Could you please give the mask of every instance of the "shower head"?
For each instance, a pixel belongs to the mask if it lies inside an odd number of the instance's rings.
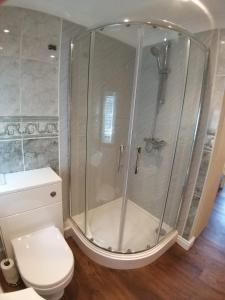
[[[157,46],[152,46],[150,49],[151,54],[156,58],[157,62],[158,69],[160,74],[164,74],[168,73],[168,51],[170,44],[168,41],[166,41]]]
[[[169,72],[168,63],[168,59],[170,42],[167,41],[167,40],[157,46],[152,46],[150,49],[150,53],[154,56],[157,63],[157,65],[159,76],[159,83],[157,99],[157,115],[161,104],[165,103],[165,87]],[[154,146],[155,148],[159,147],[159,148],[164,144],[164,141],[162,141],[161,140],[159,144],[157,141],[157,146],[155,143]],[[162,143],[162,145],[161,146],[161,141]]]

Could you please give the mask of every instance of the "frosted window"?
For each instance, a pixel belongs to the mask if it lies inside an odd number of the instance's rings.
[[[106,96],[104,100],[103,115],[102,137],[103,144],[104,143],[112,143],[114,127],[115,108],[115,95],[109,95],[111,96]]]

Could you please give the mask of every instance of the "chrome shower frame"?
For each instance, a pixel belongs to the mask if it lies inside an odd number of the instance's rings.
[[[70,53],[70,57],[72,57],[73,49],[73,44],[84,36],[97,31],[101,31],[107,28],[119,26],[139,25],[140,29],[144,24],[153,28],[162,28],[173,31],[188,38],[189,44],[188,55],[190,55],[190,45],[192,41],[194,43],[205,52],[206,60],[208,56],[209,51],[204,44],[197,40],[194,35],[187,31],[183,28],[173,23],[167,21],[161,20],[152,20],[145,22],[135,21],[125,22],[111,23],[87,29],[82,33],[78,36],[73,38],[71,41]],[[201,112],[202,110],[203,96],[201,96],[199,107],[199,111],[198,118],[196,124],[195,133],[192,147],[190,155],[190,161],[185,180],[186,183],[189,176],[192,157],[198,129]],[[123,198],[121,216],[120,223],[119,244],[121,244],[123,235],[124,223],[126,212],[126,200],[124,196]],[[80,229],[71,217],[70,221],[78,230],[88,242],[87,238],[84,232]],[[101,255],[103,252],[112,254],[111,251],[101,247],[93,242],[95,241],[89,241],[93,245],[97,246],[101,251]],[[138,67],[140,60],[140,56],[136,60],[136,67],[135,65],[136,72],[134,81],[137,82],[138,80]],[[132,102],[131,114],[134,114],[135,106],[135,97],[136,91],[133,91]],[[162,223],[165,209],[161,216],[159,229],[161,227]],[[87,203],[85,203],[85,214],[87,215],[88,210]],[[140,47],[143,35],[140,30],[140,41],[139,47]],[[93,50],[93,45],[91,41],[90,46],[90,55]],[[168,238],[168,234],[162,239],[160,239],[160,243]],[[206,79],[207,67],[206,65],[204,72],[204,77]],[[70,199],[70,217],[72,212],[71,201],[71,196]],[[126,256],[130,254],[124,254],[119,252],[115,252],[122,256]],[[165,197],[165,201],[163,205],[166,208],[167,201],[167,197]],[[146,250],[141,250],[136,254],[146,252]],[[159,230],[157,239],[159,243],[160,230]],[[202,85],[202,95],[204,94],[203,90],[204,86],[204,82]],[[168,54],[169,48],[169,43],[166,51]],[[131,137],[132,129],[129,133],[130,138]],[[131,138],[128,142],[128,148],[129,146],[129,141],[131,144]],[[86,220],[85,222],[85,228],[87,225]],[[187,56],[187,65],[189,59]],[[168,69],[166,75],[168,77]],[[160,73],[164,76],[164,72]],[[168,67],[168,60],[166,64]],[[129,152],[128,154],[128,161],[129,159]],[[126,175],[128,177],[128,171]],[[180,206],[182,202],[181,199]],[[127,185],[127,182],[124,184]],[[71,166],[71,162],[69,165]],[[125,189],[127,188],[125,185]],[[185,185],[183,189],[185,189]],[[71,190],[69,186],[70,192]],[[70,101],[71,103],[71,96]],[[70,151],[71,153],[71,146]],[[90,87],[90,81],[89,84]]]

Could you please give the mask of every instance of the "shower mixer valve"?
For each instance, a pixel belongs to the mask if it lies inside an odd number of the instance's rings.
[[[139,170],[139,166],[141,153],[142,148],[141,147],[137,147],[137,154],[135,168],[135,174],[138,174]]]
[[[166,144],[167,143],[163,140],[162,140],[155,138],[151,137],[153,138],[144,138],[145,144],[145,150],[147,153],[151,153],[153,149],[158,151],[162,149]]]

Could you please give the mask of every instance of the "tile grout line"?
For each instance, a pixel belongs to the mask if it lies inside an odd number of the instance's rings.
[[[22,141],[22,139],[25,140],[32,140],[47,139],[58,139],[59,135],[55,135],[57,136],[53,136],[41,137],[42,136],[38,137],[32,137],[18,138],[19,137],[12,139],[14,138],[10,139],[0,139],[0,142],[4,142],[15,141]]]
[[[0,121],[5,127],[11,122],[15,124],[15,117],[17,120],[17,125],[25,128],[26,122],[30,121],[30,116],[27,121],[27,116],[22,116],[23,110],[25,109],[24,98],[24,94],[27,90],[24,90],[24,60],[36,61],[48,64],[55,65],[58,69],[57,71],[58,75],[56,79],[55,89],[59,91],[56,97],[58,109],[57,116],[50,116],[50,118],[52,120],[47,120],[49,116],[44,116],[40,116],[40,121],[38,116],[33,118],[39,123],[43,119],[50,122],[54,122],[55,126],[59,128],[59,116],[60,112],[59,107],[60,93],[60,65],[59,61],[60,57],[55,61],[47,61],[33,57],[26,56],[24,50],[25,52],[25,40],[26,36],[25,27],[25,12],[22,12],[22,18],[24,19],[20,20],[17,43],[16,68],[17,76],[16,78],[18,86],[17,88],[16,107],[17,107],[16,112],[19,115],[15,116],[3,116],[2,121],[0,115]],[[51,143],[55,142],[59,143],[59,133],[55,131],[57,134],[43,136],[41,132],[41,136],[25,136],[19,128],[17,133],[12,127],[9,131],[14,131],[14,135],[7,134],[7,130],[4,137],[0,137],[0,141],[3,142],[5,148],[6,142],[16,142],[15,145],[17,144],[17,153],[13,154],[20,163],[20,169],[25,171],[28,167],[24,163],[28,164],[25,157],[27,149],[26,145],[26,141],[30,140],[32,141],[39,141],[44,144],[49,141]],[[60,25],[57,30],[57,34],[59,42],[59,50],[61,51],[62,22],[61,17],[59,19],[60,23],[56,23]],[[16,149],[13,143],[12,144],[12,150]],[[58,144],[58,150],[60,153],[60,148]],[[57,158],[59,161],[59,154]],[[46,134],[48,131],[46,129]],[[9,119],[5,119],[9,117]],[[31,120],[32,122],[35,120]]]
[[[24,172],[25,170],[25,161],[24,148],[24,139],[22,138],[21,140],[22,154],[23,170]]]
[[[20,116],[22,113],[22,54],[23,38],[23,34],[24,18],[23,19],[21,26],[20,41],[20,45],[19,62],[19,96],[20,112]],[[24,142],[22,134],[21,137],[21,147],[22,157],[23,171],[25,171],[25,163],[24,146]],[[20,118],[20,124],[22,127],[22,121]]]
[[[61,80],[61,65],[62,47],[62,42],[63,24],[63,19],[60,19],[60,23],[59,42],[59,46],[58,65],[58,85],[57,89],[58,93],[58,99],[57,97],[58,103],[57,102],[58,106],[58,164],[59,172],[60,174],[61,166],[61,124],[60,116],[61,112],[61,98],[61,84],[60,86]]]
[[[216,73],[216,77],[225,77],[225,73],[223,74],[218,73],[217,75]]]

